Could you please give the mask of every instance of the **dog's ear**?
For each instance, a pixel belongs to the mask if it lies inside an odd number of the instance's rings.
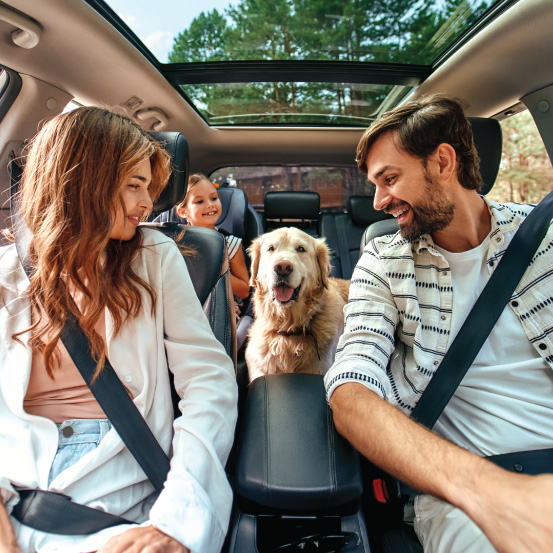
[[[247,251],[251,259],[251,271],[250,286],[256,287],[256,284],[258,271],[260,258],[260,253],[263,240],[261,236],[254,240],[250,246]]]
[[[328,288],[328,280],[330,273],[331,269],[330,258],[330,250],[326,243],[325,238],[320,238],[315,240],[316,244],[316,255],[319,268],[321,283],[324,287],[324,288]]]

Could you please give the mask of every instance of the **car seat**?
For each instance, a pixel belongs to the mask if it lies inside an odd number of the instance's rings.
[[[233,299],[230,283],[229,265],[225,240],[222,234],[206,228],[190,227],[174,222],[151,222],[140,225],[158,229],[178,242],[178,245],[194,249],[197,254],[184,256],[195,290],[207,316],[214,334],[224,347],[236,366],[236,331]],[[188,144],[183,135],[177,132],[150,133],[163,144],[172,157],[173,165],[172,174],[167,185],[153,207],[153,214],[169,211],[185,198],[188,179],[189,153]]]
[[[246,250],[254,239],[264,232],[262,216],[257,212],[249,202],[247,197],[243,190],[237,188],[231,187],[226,183],[219,186],[218,191],[222,209],[221,215],[215,224],[218,229],[226,233],[236,236],[242,239],[242,243],[245,255],[246,264],[249,268],[249,258],[246,254]],[[176,211],[176,205],[158,214],[153,220],[153,222],[173,222],[186,225],[187,223],[186,219],[180,217]]]
[[[274,230],[281,227],[291,226],[296,227],[313,236],[318,237],[320,231],[319,227],[320,217],[320,197],[317,192],[303,191],[285,191],[281,192],[269,192],[264,195],[264,225],[267,232]]]
[[[334,253],[331,259],[332,266],[331,277],[350,279],[359,255],[359,245],[365,229],[374,222],[392,218],[382,211],[375,210],[373,206],[373,196],[365,196],[355,195],[349,197],[347,203],[347,213],[326,213],[321,216],[321,235],[325,237],[329,246]]]

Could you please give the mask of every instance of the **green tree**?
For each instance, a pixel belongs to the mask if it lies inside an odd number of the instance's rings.
[[[488,195],[492,200],[507,202],[536,203],[540,201],[549,191],[553,190],[553,169],[542,141],[531,115],[527,110],[501,121],[503,133],[503,152],[500,170],[493,188]]]
[[[225,36],[227,29],[226,18],[215,9],[211,12],[205,13],[203,12],[191,22],[189,29],[184,30],[175,37],[172,50],[169,54],[169,63],[175,63],[217,61],[228,59]]]
[[[189,27],[177,36],[168,59],[172,62],[239,60],[327,60],[348,62],[431,63],[463,29],[466,21],[472,22],[495,0],[238,0],[221,15],[217,10],[199,15]],[[328,123],[351,122],[351,117],[358,117],[366,124],[368,115],[375,113],[391,93],[391,103],[398,94],[397,88],[386,85],[367,86],[343,83],[309,83],[276,81],[269,83],[244,83],[240,85],[191,85],[182,87],[204,114],[225,117],[225,123],[258,123],[313,122],[313,114],[320,114],[319,121]]]

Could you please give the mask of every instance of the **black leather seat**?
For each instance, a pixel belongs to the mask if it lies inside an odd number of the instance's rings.
[[[319,236],[320,209],[320,197],[318,193],[306,191],[285,191],[281,192],[269,192],[265,194],[264,201],[264,225],[267,233],[278,228],[291,226],[296,227],[313,236]]]
[[[218,190],[222,206],[222,212],[220,217],[216,224],[217,228],[221,229],[231,234],[242,238],[244,250],[248,248],[253,240],[264,232],[263,221],[262,215],[258,213],[249,202],[247,197],[243,190],[225,185],[221,185]],[[249,259],[245,259],[248,265]]]
[[[196,255],[188,255],[184,257],[196,292],[207,316],[214,333],[236,365],[236,331],[233,298],[231,287],[226,243],[223,235],[213,230],[196,227],[189,227],[175,222],[151,222],[142,225],[160,230],[177,241],[179,245],[189,247],[197,251]],[[154,214],[168,211],[183,200],[186,193],[188,179],[189,153],[187,141],[182,134],[174,132],[152,133],[153,137],[162,142],[173,159],[173,171],[169,182],[156,202],[153,209]]]
[[[339,278],[350,279],[351,275],[359,257],[359,250],[361,239],[366,228],[373,223],[379,221],[392,218],[383,212],[374,209],[372,196],[362,196],[356,195],[348,197],[347,208],[347,213],[326,213],[321,216],[321,234],[325,239],[333,252],[331,276]]]
[[[502,153],[502,132],[500,124],[497,120],[493,119],[473,117],[469,117],[468,119],[472,126],[475,146],[478,152],[480,159],[480,170],[483,181],[482,195],[486,195],[490,191],[494,184],[499,171]],[[362,253],[365,246],[373,239],[379,236],[390,234],[395,234],[398,230],[398,225],[395,219],[381,221],[368,226],[362,237],[361,241],[360,254]]]

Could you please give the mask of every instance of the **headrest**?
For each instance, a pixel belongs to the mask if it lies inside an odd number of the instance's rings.
[[[245,238],[246,234],[245,224],[246,218],[247,200],[244,192],[240,189],[227,187],[218,187],[218,193],[222,209],[220,217],[216,223],[216,227],[241,238]]]
[[[480,159],[480,170],[483,181],[483,187],[480,193],[484,195],[490,191],[494,184],[499,170],[502,153],[502,131],[500,123],[494,119],[475,117],[467,117],[472,127],[475,146],[478,152]]]
[[[180,132],[154,132],[150,135],[156,140],[159,141],[172,157],[172,172],[167,185],[154,205],[152,213],[156,214],[170,209],[174,206],[183,201],[186,194],[188,178],[189,162],[189,149],[187,140]]]
[[[351,219],[354,224],[361,227],[366,227],[372,223],[391,217],[384,212],[385,211],[375,209],[373,203],[374,196],[350,196],[348,199],[348,211]]]
[[[320,212],[320,197],[318,193],[313,192],[287,191],[285,192],[269,192],[265,194],[264,201],[264,211],[265,219],[286,219],[315,220],[319,218]]]

